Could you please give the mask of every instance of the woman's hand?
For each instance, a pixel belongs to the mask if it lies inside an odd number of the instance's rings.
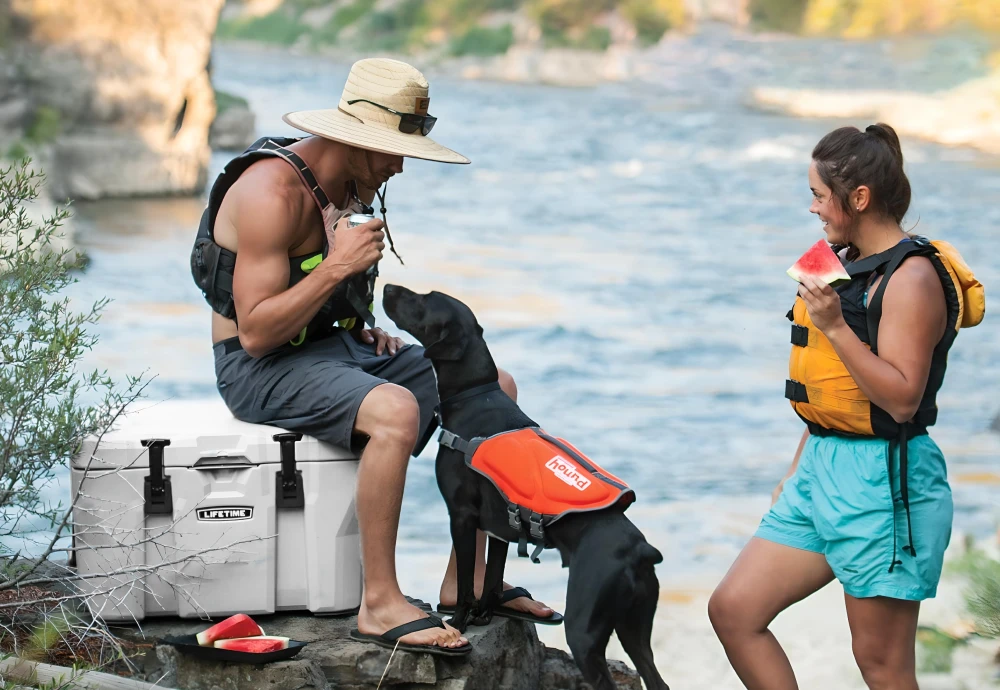
[[[798,293],[805,303],[811,320],[822,333],[829,335],[830,331],[846,324],[843,317],[840,298],[837,292],[828,285],[810,276],[803,276],[801,282]]]
[[[364,329],[359,332],[358,338],[361,342],[369,344],[376,344],[376,355],[381,355],[386,349],[391,357],[406,345],[400,338],[390,336],[381,329],[376,327],[371,329]]]

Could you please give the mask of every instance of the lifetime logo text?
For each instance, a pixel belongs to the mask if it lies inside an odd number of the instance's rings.
[[[591,480],[582,474],[575,465],[560,455],[556,455],[548,461],[545,465],[557,478],[581,491],[585,490],[591,485]]]
[[[197,510],[197,520],[202,521],[224,521],[247,520],[252,518],[253,514],[253,507],[215,507],[213,508],[205,508]]]

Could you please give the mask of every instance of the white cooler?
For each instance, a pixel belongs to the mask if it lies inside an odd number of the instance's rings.
[[[74,510],[77,573],[99,576],[85,581],[93,614],[107,621],[140,620],[147,616],[216,617],[235,613],[264,614],[282,610],[306,610],[316,613],[348,611],[361,604],[362,578],[359,535],[354,502],[357,460],[346,451],[304,435],[282,433],[282,429],[237,421],[220,401],[175,401],[137,404],[100,442],[88,438],[72,465],[72,492],[81,495]]]

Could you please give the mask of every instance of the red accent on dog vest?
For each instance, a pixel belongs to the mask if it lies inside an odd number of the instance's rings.
[[[470,458],[466,454],[466,461],[472,469],[489,479],[509,502],[544,516],[552,516],[548,523],[567,513],[600,510],[624,501],[626,506],[635,501],[634,492],[621,480],[600,467],[563,439],[547,437],[543,430],[526,428],[493,436],[481,441]]]

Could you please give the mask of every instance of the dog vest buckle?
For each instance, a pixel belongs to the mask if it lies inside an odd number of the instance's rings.
[[[537,540],[541,541],[544,540],[544,530],[542,522],[542,517],[539,513],[532,512],[529,516],[529,532],[530,536]]]
[[[508,503],[507,509],[510,527],[520,532],[522,528],[520,513],[518,506],[512,503]]]

